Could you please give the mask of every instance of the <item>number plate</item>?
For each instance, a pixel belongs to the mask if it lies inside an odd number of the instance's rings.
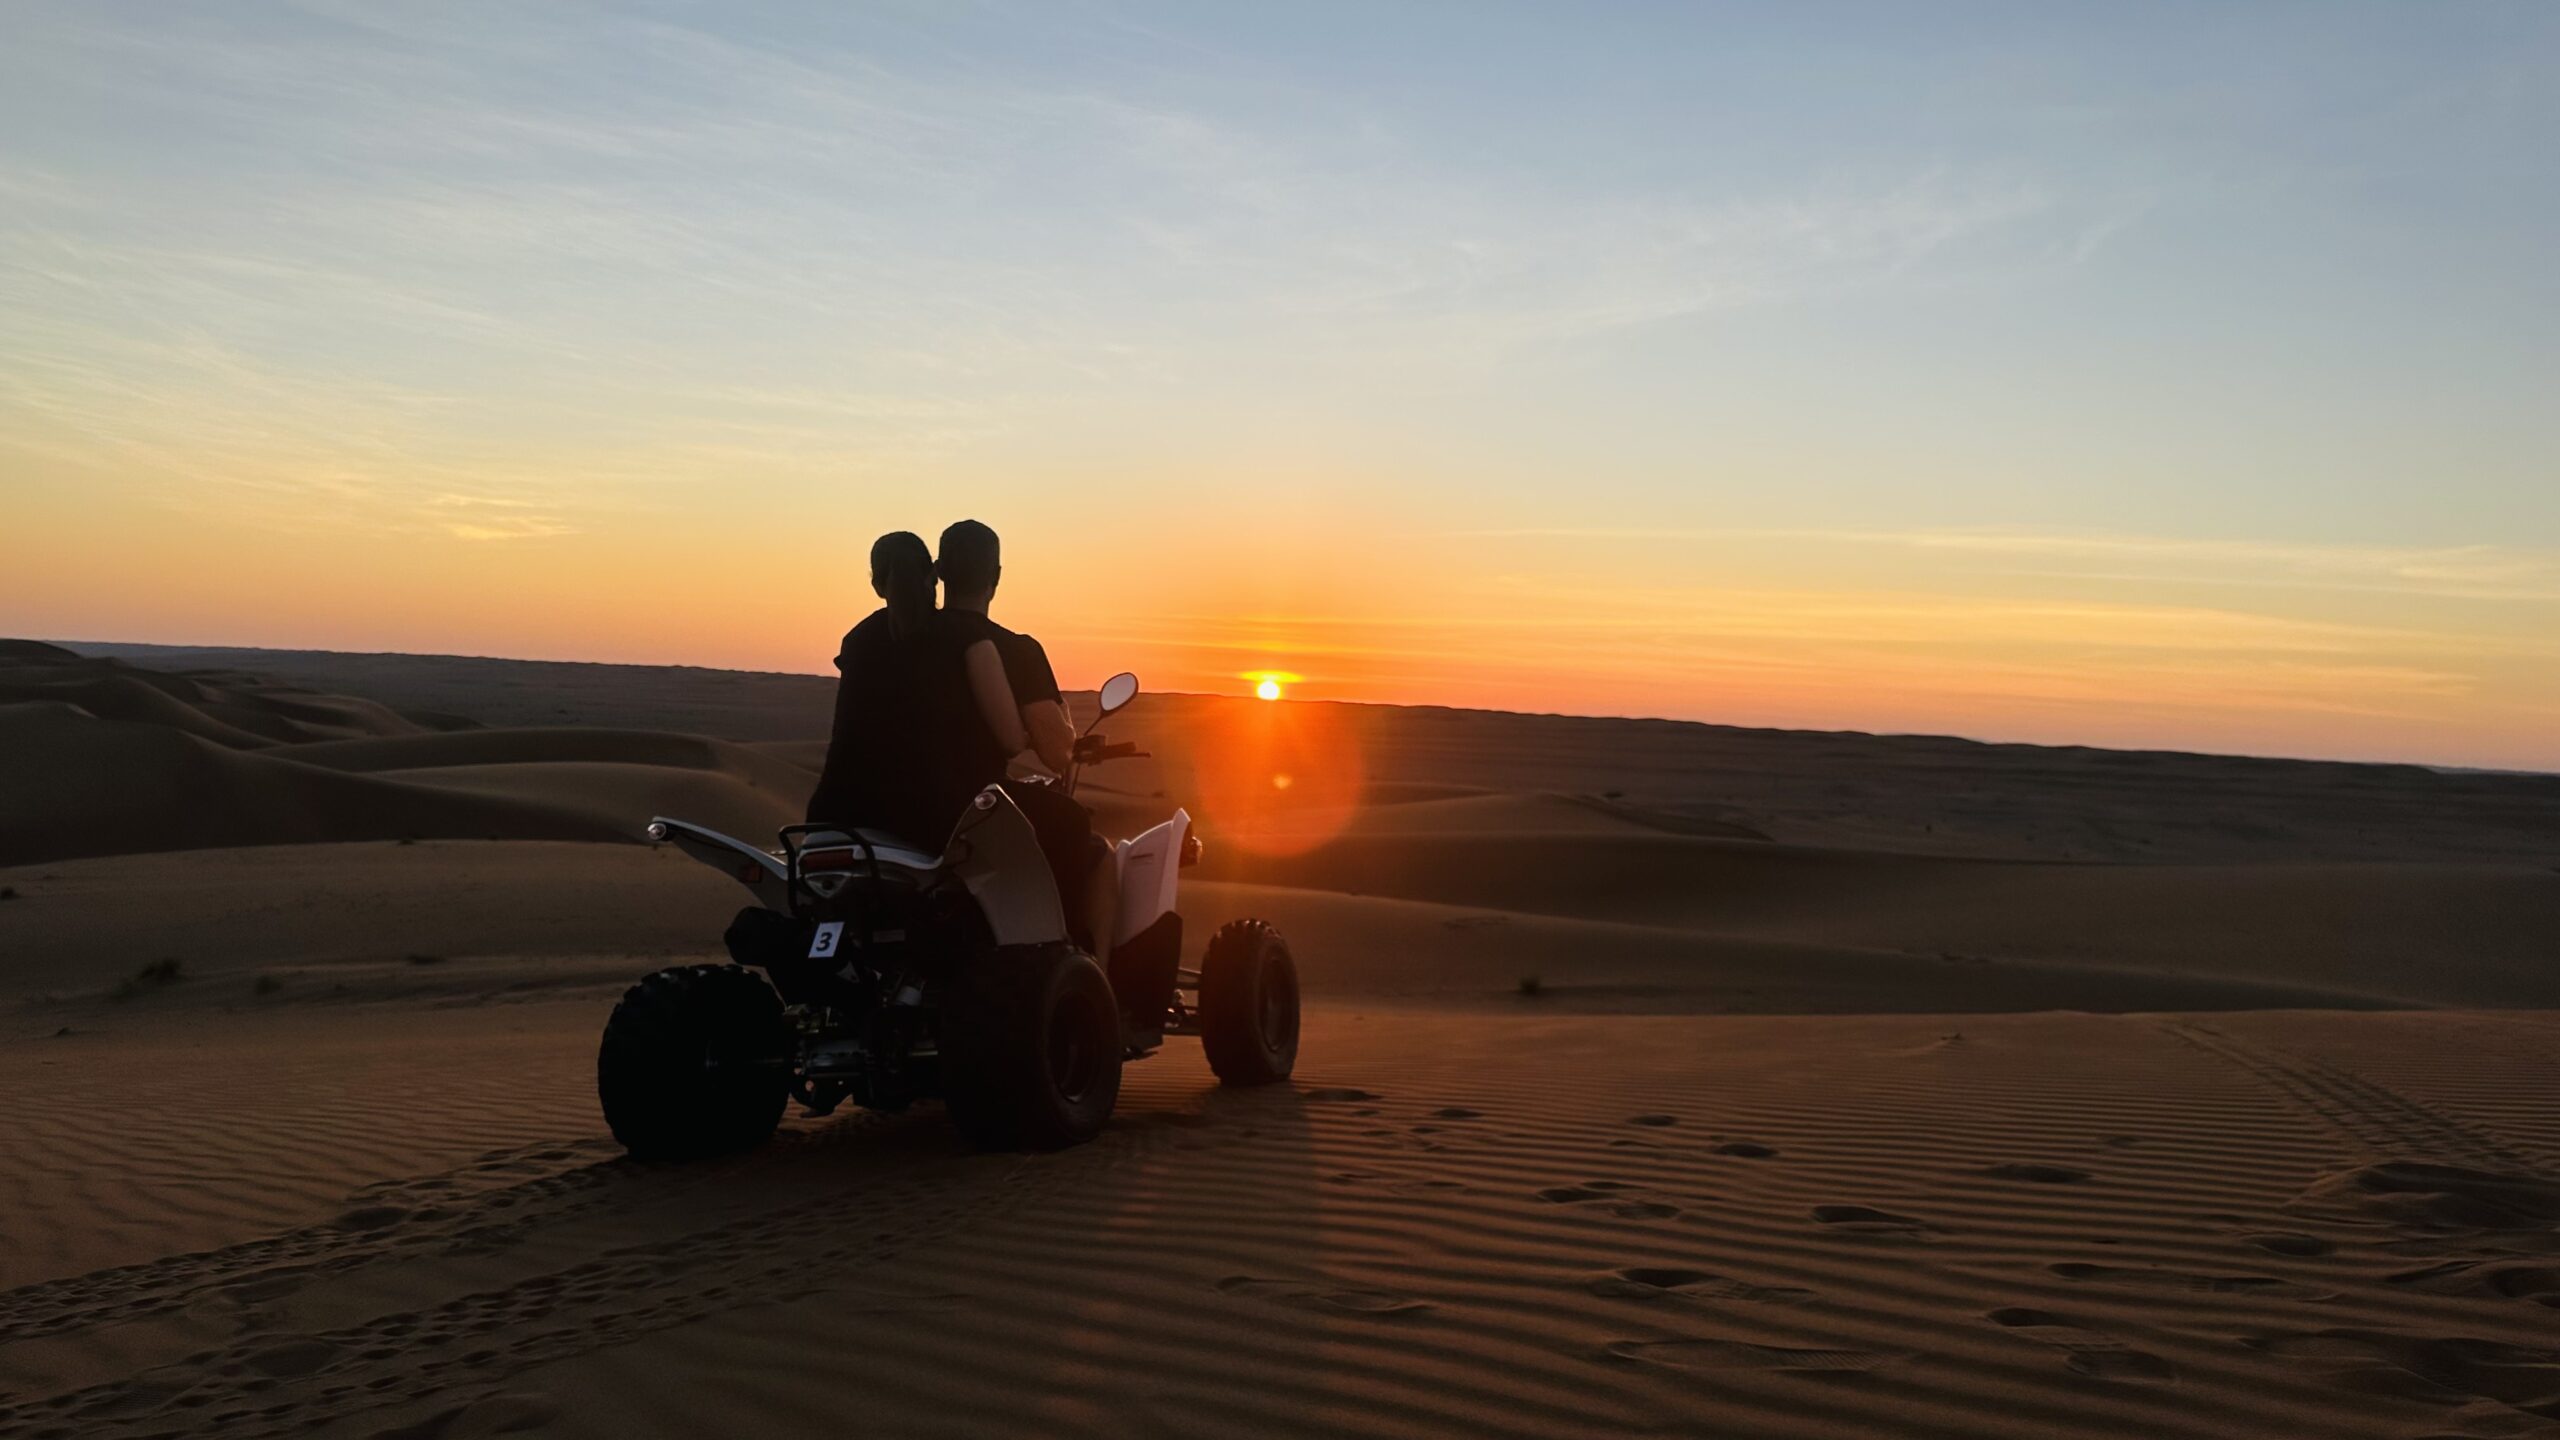
[[[816,928],[808,954],[808,958],[815,959],[833,958],[840,944],[844,924],[840,921],[822,923]]]

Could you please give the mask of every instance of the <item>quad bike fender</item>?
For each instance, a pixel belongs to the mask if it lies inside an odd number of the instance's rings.
[[[942,860],[942,870],[960,879],[976,902],[998,946],[1052,944],[1069,938],[1057,888],[1031,822],[999,787],[990,786],[976,795],[956,826]]]
[[[651,841],[673,843],[687,855],[729,876],[749,889],[765,908],[789,915],[788,874],[782,860],[756,846],[702,826],[665,817],[655,817],[644,832]]]
[[[1114,946],[1127,944],[1175,909],[1177,884],[1184,842],[1191,824],[1187,811],[1177,809],[1170,819],[1130,839],[1112,846],[1120,898]]]

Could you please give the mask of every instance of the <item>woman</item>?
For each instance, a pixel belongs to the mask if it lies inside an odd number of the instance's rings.
[[[971,796],[996,776],[985,774],[984,747],[970,738],[982,725],[970,687],[968,650],[935,610],[935,580],[930,553],[921,538],[908,531],[881,535],[871,550],[872,586],[884,605],[846,633],[836,663],[841,675],[826,761],[807,813],[810,822],[886,831],[929,853],[939,853]]]

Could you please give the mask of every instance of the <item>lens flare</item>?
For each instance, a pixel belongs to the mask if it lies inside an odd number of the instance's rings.
[[[1359,708],[1321,704],[1240,704],[1232,701],[1203,712],[1203,723],[1188,736],[1187,804],[1211,835],[1211,845],[1229,857],[1219,879],[1252,879],[1255,860],[1303,855],[1329,843],[1349,828],[1364,807],[1365,789],[1365,715]]]

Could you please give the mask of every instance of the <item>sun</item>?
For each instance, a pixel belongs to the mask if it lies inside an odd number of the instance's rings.
[[[1249,692],[1261,700],[1271,702],[1283,699],[1289,688],[1305,678],[1298,674],[1278,669],[1257,669],[1238,673],[1238,677],[1247,683]]]

